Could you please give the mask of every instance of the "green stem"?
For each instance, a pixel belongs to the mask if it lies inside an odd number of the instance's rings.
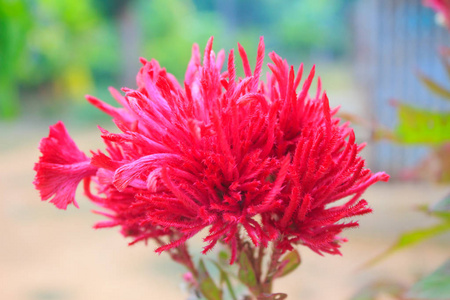
[[[262,292],[265,293],[272,293],[272,291],[274,276],[276,273],[278,269],[280,262],[280,258],[282,254],[282,251],[276,247],[274,243],[271,258],[269,263],[269,267],[265,278],[262,284]]]
[[[186,267],[192,274],[197,281],[199,278],[199,273],[197,269],[196,269],[191,256],[189,252],[186,244],[182,245],[179,245],[181,246],[169,250],[168,253],[172,259],[174,261]],[[165,245],[165,244],[161,239],[156,237],[155,239],[157,243],[161,246]]]
[[[250,292],[251,292],[255,299],[259,299],[263,294],[272,294],[272,289],[274,277],[279,267],[280,262],[279,261],[282,254],[282,251],[278,249],[274,243],[273,249],[268,266],[266,275],[264,276],[263,268],[263,264],[264,258],[266,254],[265,248],[262,244],[255,248],[252,243],[244,243],[245,245],[241,248],[245,253],[249,259],[253,269],[256,280],[256,286],[247,286]]]

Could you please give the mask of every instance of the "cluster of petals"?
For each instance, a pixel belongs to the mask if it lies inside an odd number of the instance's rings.
[[[367,187],[378,181],[388,181],[386,173],[373,173],[364,166],[364,160],[358,155],[364,145],[356,145],[353,130],[334,116],[338,109],[330,109],[326,94],[321,89],[320,79],[313,97],[308,94],[314,77],[314,69],[303,79],[303,65],[296,71],[274,52],[269,54],[271,61],[265,83],[261,79],[265,49],[262,37],[258,46],[256,65],[252,71],[245,50],[239,44],[238,51],[243,64],[244,78],[237,78],[235,67],[235,53],[231,49],[224,69],[225,52],[213,53],[212,38],[208,41],[202,60],[198,45],[193,46],[191,59],[188,65],[183,86],[155,60],[140,59],[143,65],[137,76],[137,90],[122,88],[125,95],[114,89],[109,90],[121,107],[114,107],[91,96],[86,97],[89,102],[111,116],[120,133],[112,133],[100,127],[101,136],[106,146],[106,151],[92,151],[90,159],[77,148],[61,122],[51,127],[49,136],[41,141],[40,148],[42,155],[35,167],[36,173],[35,184],[43,200],[48,200],[64,210],[70,202],[76,204],[74,196],[77,185],[83,180],[86,195],[101,208],[107,220],[95,225],[99,227],[120,226],[124,235],[134,237],[133,241],[155,239],[167,241],[156,250],[160,252],[180,245],[203,229],[208,228],[204,253],[220,242],[231,246],[234,261],[239,243],[246,238],[256,246],[266,246],[270,242],[283,251],[291,250],[294,245],[302,244],[319,253],[339,254],[339,235],[343,229],[357,226],[358,222],[346,219],[371,212],[366,201],[360,198]]]

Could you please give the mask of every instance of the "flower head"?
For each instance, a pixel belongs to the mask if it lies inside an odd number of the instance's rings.
[[[386,173],[373,173],[364,166],[364,160],[358,155],[364,145],[356,145],[352,128],[335,117],[337,109],[330,110],[327,96],[321,89],[320,78],[315,96],[308,95],[315,72],[314,67],[302,83],[303,65],[296,71],[274,52],[269,54],[271,61],[266,82],[260,81],[265,51],[262,37],[259,44],[255,69],[251,69],[246,53],[239,44],[238,51],[243,63],[245,78],[236,78],[234,50],[229,51],[226,72],[221,72],[225,57],[225,52],[213,53],[212,38],[207,43],[202,62],[198,46],[194,44],[183,87],[154,60],[140,59],[143,65],[137,76],[137,90],[123,88],[124,96],[112,88],[112,94],[122,107],[115,108],[91,96],[86,97],[89,102],[111,116],[121,133],[112,133],[100,128],[107,151],[92,152],[90,160],[76,148],[61,122],[53,126],[49,137],[42,140],[58,144],[64,153],[54,154],[56,148],[41,146],[43,155],[36,166],[37,174],[35,183],[44,201],[54,194],[53,202],[61,208],[72,202],[74,187],[85,177],[85,190],[89,198],[107,211],[102,213],[110,219],[97,227],[121,226],[123,234],[134,237],[135,241],[168,236],[170,241],[158,248],[159,252],[179,246],[202,229],[209,228],[204,253],[220,242],[230,244],[233,262],[244,234],[255,244],[266,246],[270,242],[283,251],[290,250],[295,244],[303,244],[318,252],[339,253],[339,235],[343,229],[358,226],[357,221],[343,222],[346,218],[365,214],[371,211],[366,201],[359,198],[366,188],[377,181],[388,181]],[[332,203],[349,196],[348,200],[336,207]],[[90,187],[92,181],[98,190],[94,194]],[[56,129],[64,134],[52,134]],[[52,159],[53,155],[67,159]]]

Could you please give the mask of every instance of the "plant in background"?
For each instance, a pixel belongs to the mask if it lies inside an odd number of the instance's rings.
[[[425,145],[431,148],[431,154],[421,163],[414,169],[409,171],[406,175],[417,177],[428,177],[422,174],[428,174],[433,181],[444,183],[450,182],[450,159],[448,154],[450,147],[450,112],[446,111],[434,111],[416,107],[399,102],[394,102],[398,109],[398,124],[392,137],[395,142],[408,145]],[[450,100],[450,90],[436,82],[424,74],[419,73],[419,78],[429,91],[446,100]],[[447,73],[450,79],[450,49],[443,48],[441,52],[441,56]]]
[[[63,210],[71,203],[78,206],[74,198],[77,185],[83,180],[85,195],[100,207],[107,220],[97,223],[96,228],[120,226],[122,235],[133,238],[131,243],[152,240],[159,245],[155,252],[167,252],[173,260],[186,266],[189,272],[184,276],[193,296],[211,299],[236,298],[237,281],[244,285],[252,296],[258,299],[283,299],[287,295],[271,291],[274,280],[287,274],[300,264],[300,257],[295,246],[303,245],[318,253],[340,254],[339,247],[347,239],[340,237],[341,230],[358,226],[357,221],[346,219],[372,212],[367,202],[360,198],[366,188],[378,181],[387,181],[389,176],[384,173],[370,173],[359,154],[365,144],[356,145],[353,130],[334,116],[338,110],[329,108],[328,99],[319,82],[317,91],[313,97],[308,94],[314,75],[314,67],[297,92],[303,73],[302,64],[297,72],[275,53],[270,53],[269,73],[265,82],[260,80],[265,50],[262,37],[258,49],[256,66],[252,72],[245,50],[239,44],[239,53],[243,63],[245,78],[236,78],[234,50],[229,51],[226,72],[221,72],[225,57],[223,49],[217,55],[212,51],[212,37],[206,45],[202,62],[198,45],[193,46],[191,59],[182,85],[155,60],[140,59],[143,65],[137,76],[137,89],[122,88],[124,95],[114,89],[109,90],[122,107],[113,107],[91,96],[86,96],[89,102],[112,117],[121,134],[99,128],[107,151],[92,151],[90,158],[79,150],[61,121],[50,127],[50,134],[39,144],[42,155],[35,167],[37,173],[34,182],[43,200],[48,200]],[[220,282],[211,278],[203,260],[195,262],[188,249],[187,241],[202,230],[207,230],[203,254],[220,247],[219,259],[213,263],[220,269]],[[238,270],[223,264],[224,259]]]
[[[406,172],[408,177],[417,177],[430,179],[435,182],[448,184],[450,180],[450,112],[440,111],[433,111],[416,107],[395,101],[397,107],[398,123],[394,131],[390,131],[380,127],[375,129],[375,138],[383,138],[405,145],[425,145],[430,147],[430,155],[414,169]],[[417,282],[411,287],[404,287],[392,282],[388,282],[380,284],[374,284],[362,290],[351,300],[369,300],[374,299],[378,293],[386,292],[399,299],[433,299],[440,300],[450,299],[450,257],[443,265]],[[416,229],[403,233],[393,245],[383,253],[373,259],[368,265],[372,265],[394,253],[450,231],[450,194],[443,199],[430,206],[425,205],[420,207],[422,211],[439,220],[437,224],[429,227]],[[432,8],[437,12],[437,20],[448,29],[450,29],[450,0],[424,0],[423,4]],[[418,78],[430,91],[446,100],[450,100],[450,90],[420,72]],[[443,64],[450,79],[450,49],[442,48],[440,52]]]
[[[16,116],[19,110],[19,95],[18,90],[14,83],[19,74],[21,62],[21,58],[26,47],[25,32],[31,27],[30,14],[25,4],[20,1],[1,1],[0,6],[0,89],[2,92],[0,99],[0,119],[8,119]]]
[[[388,138],[397,143],[408,145],[426,145],[430,147],[431,151],[430,155],[414,169],[406,172],[408,176],[423,178],[427,177],[436,182],[446,184],[450,183],[450,112],[432,111],[415,107],[402,103],[396,102],[398,118],[399,121],[395,130],[387,134],[381,129],[383,138]],[[421,210],[433,217],[439,219],[439,223],[430,227],[417,229],[403,233],[392,247],[368,263],[373,264],[393,253],[450,231],[450,195],[432,205],[419,207]],[[450,257],[443,265],[434,272],[426,276],[410,288],[403,288],[407,299],[450,299]],[[450,91],[445,88],[423,74],[419,74],[419,78],[430,91],[450,101]],[[442,54],[447,72],[450,77],[450,66],[448,59],[450,51],[444,50]],[[353,298],[357,300],[361,298]]]

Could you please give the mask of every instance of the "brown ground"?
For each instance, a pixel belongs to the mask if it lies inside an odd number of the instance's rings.
[[[11,300],[75,300],[94,299],[98,300],[141,299],[186,299],[180,287],[182,269],[173,263],[164,255],[156,255],[151,244],[146,247],[142,244],[130,247],[115,229],[95,231],[90,227],[102,217],[90,213],[92,206],[79,196],[80,211],[71,206],[67,211],[59,211],[49,204],[39,201],[38,195],[31,184],[34,174],[32,167],[38,156],[37,146],[39,139],[48,132],[41,128],[23,131],[19,127],[1,133],[0,158],[0,219],[0,299]],[[365,196],[376,212],[361,219],[361,228],[343,234],[350,239],[343,247],[343,256],[331,256],[321,257],[306,249],[300,249],[303,261],[302,266],[275,286],[275,291],[288,293],[291,299],[312,300],[347,299],[361,287],[374,280],[390,278],[408,284],[421,275],[434,269],[449,257],[450,235],[396,254],[372,268],[360,270],[361,266],[376,255],[389,247],[400,232],[433,223],[433,220],[412,209],[417,204],[430,203],[444,196],[450,189],[426,184],[393,183],[386,184],[380,183],[368,191]],[[97,133],[89,134],[81,132],[75,135],[75,140],[82,145],[82,149],[87,150],[93,141],[97,141]],[[391,299],[385,295],[378,299]]]

